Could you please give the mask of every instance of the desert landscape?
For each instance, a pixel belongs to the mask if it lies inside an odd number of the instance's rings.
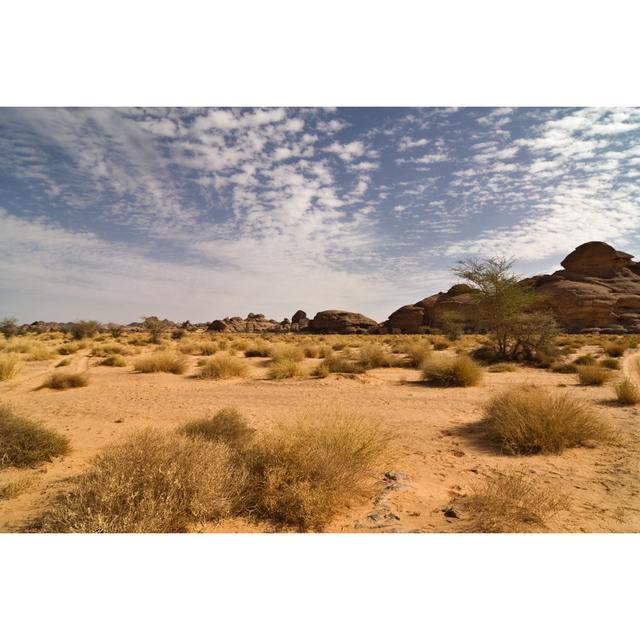
[[[256,314],[198,325],[169,323],[154,317],[126,326],[85,321],[63,324],[41,322],[20,326],[5,320],[0,345],[0,530],[72,532],[266,532],[285,531],[372,532],[638,532],[640,521],[640,266],[629,256],[600,241],[579,246],[553,275],[519,280],[512,277],[508,261],[468,261],[455,271],[460,281],[452,289],[398,309],[382,324],[355,312],[324,311],[309,320],[302,310],[280,323]]]

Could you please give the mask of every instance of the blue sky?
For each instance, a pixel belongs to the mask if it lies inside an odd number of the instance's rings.
[[[640,252],[640,108],[541,108],[137,109],[4,109],[0,110],[0,316],[16,316],[22,321],[91,318],[126,323],[153,314],[178,320],[202,321],[256,311],[280,319],[302,308],[311,314],[326,308],[357,310],[382,321],[396,308],[451,286],[450,267],[466,256],[506,255],[516,259],[516,271],[523,275],[555,270],[563,256],[583,241],[604,240],[637,256]]]

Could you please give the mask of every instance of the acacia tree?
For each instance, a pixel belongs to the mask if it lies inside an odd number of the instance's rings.
[[[554,317],[545,312],[533,310],[541,298],[530,285],[519,280],[511,270],[514,261],[503,257],[491,257],[483,260],[471,259],[459,262],[457,267],[453,268],[453,273],[470,284],[476,297],[478,327],[492,337],[495,354],[500,359],[531,359],[536,355],[549,350],[552,338],[558,332]]]
[[[0,334],[2,334],[8,338],[15,336],[18,332],[17,319],[15,318],[9,318],[7,317],[0,321]]]
[[[151,339],[154,344],[160,344],[164,332],[168,325],[167,321],[161,320],[155,316],[143,317],[143,327],[149,332]]]

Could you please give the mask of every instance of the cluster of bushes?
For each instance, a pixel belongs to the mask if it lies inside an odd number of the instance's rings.
[[[237,411],[225,409],[209,419],[189,423],[176,432],[168,433],[153,429],[139,431],[108,447],[98,455],[87,472],[78,477],[73,487],[59,496],[34,527],[41,531],[70,532],[159,532],[182,531],[197,523],[214,522],[229,516],[243,517],[301,531],[320,530],[351,500],[369,491],[384,459],[388,441],[378,430],[363,419],[344,414],[306,415],[258,436]]]

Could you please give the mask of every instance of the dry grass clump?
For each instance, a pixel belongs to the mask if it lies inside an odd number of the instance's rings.
[[[441,336],[433,336],[430,340],[433,349],[437,351],[449,349],[450,344],[449,340]]]
[[[305,376],[305,368],[301,363],[295,360],[285,359],[280,360],[274,360],[269,365],[268,375],[270,379],[284,379]]]
[[[578,357],[574,359],[574,364],[579,366],[592,365],[597,364],[597,360],[594,356],[586,354],[588,355],[583,355]]]
[[[271,348],[271,357],[273,362],[288,361],[300,362],[304,360],[305,356],[302,349],[294,345],[281,344]]]
[[[614,357],[606,358],[601,360],[599,364],[604,367],[608,369],[614,370],[618,370],[620,368],[620,364],[619,360]]]
[[[188,366],[188,361],[183,355],[168,351],[157,351],[136,360],[134,365],[135,371],[142,373],[148,373],[165,372],[175,374],[183,374],[186,370]]]
[[[34,478],[32,477],[24,477],[16,480],[4,482],[5,483],[0,484],[0,500],[7,500],[12,499],[20,495],[33,484]]]
[[[464,501],[464,506],[470,511],[470,521],[467,527],[467,531],[486,533],[526,532],[535,529],[545,528],[545,522],[548,517],[568,507],[568,501],[566,497],[547,487],[533,482],[520,473],[510,472],[504,474],[491,476],[484,484],[477,487]]]
[[[341,356],[330,356],[323,359],[316,371],[317,375],[320,372],[325,371],[329,373],[336,373],[359,374],[364,373],[364,369],[360,363]]]
[[[511,372],[516,371],[517,367],[513,364],[509,363],[497,363],[489,366],[486,370],[492,373]]]
[[[124,345],[117,343],[107,343],[98,346],[94,346],[91,352],[91,356],[102,357],[113,355],[126,355],[129,353],[129,349]]]
[[[430,360],[424,365],[422,377],[423,381],[429,385],[443,387],[463,387],[474,386],[478,384],[482,377],[482,369],[473,359],[466,355],[463,355],[450,359],[441,358],[436,360]]]
[[[86,387],[89,383],[89,375],[85,372],[80,373],[60,372],[54,372],[48,376],[38,388],[49,388],[59,390],[63,390],[71,388]]]
[[[556,373],[567,374],[575,374],[578,370],[577,366],[573,363],[555,363],[551,368],[552,371]]]
[[[23,364],[21,359],[18,355],[11,353],[7,354],[0,354],[0,382],[14,378],[18,374],[21,369]]]
[[[27,467],[50,461],[53,457],[66,454],[70,448],[68,438],[42,426],[34,421],[18,416],[6,407],[0,407],[0,468],[9,467]]]
[[[58,368],[62,367],[67,366],[71,363],[71,359],[67,358],[65,358],[56,364],[55,367]]]
[[[115,354],[107,357],[100,361],[100,366],[122,367],[126,367],[126,361],[121,355]]]
[[[198,377],[202,379],[226,379],[236,377],[248,377],[248,365],[242,360],[226,353],[220,353],[205,360]]]
[[[635,405],[640,403],[640,388],[628,378],[626,378],[616,385],[615,389],[618,402],[625,405]]]
[[[89,344],[85,341],[73,341],[62,345],[58,347],[57,351],[61,355],[70,355],[75,354],[78,350],[86,348]]]
[[[604,344],[603,349],[607,356],[614,358],[620,357],[625,354],[626,349],[626,345],[620,342],[615,342],[611,341]]]
[[[379,346],[375,345],[367,345],[360,348],[358,359],[358,361],[364,369],[369,369],[390,367],[397,366],[399,360],[391,354],[387,352]]]
[[[551,394],[539,388],[522,386],[495,397],[485,406],[485,416],[490,436],[497,441],[506,453],[516,454],[560,453],[567,448],[585,445],[595,441],[610,441],[612,437],[611,430],[590,407],[566,395]]]
[[[32,347],[29,353],[28,359],[31,361],[44,361],[52,359],[56,357],[56,354],[49,349],[44,345],[39,343],[35,343]]]
[[[577,367],[578,378],[581,385],[590,386],[601,386],[611,378],[611,370],[596,364],[597,365],[586,365]]]
[[[249,475],[249,503],[251,512],[257,517],[268,520],[278,525],[295,527],[302,531],[322,529],[341,508],[370,489],[385,453],[387,442],[378,430],[364,419],[353,415],[336,413],[332,414],[302,415],[288,425],[282,425],[256,442],[246,455]]]
[[[240,499],[244,485],[243,470],[230,462],[230,451],[226,444],[148,429],[130,435],[122,442],[111,445],[95,458],[89,470],[77,478],[71,490],[61,495],[36,525],[37,530],[48,532],[107,532],[111,533],[164,532],[178,532],[186,530],[189,524],[196,521],[214,521],[227,516],[236,508],[236,501]]]
[[[421,368],[425,365],[427,360],[431,357],[432,353],[430,346],[425,343],[409,343],[403,346],[403,351],[407,354],[408,364],[411,368]]]
[[[197,438],[202,438],[206,440],[223,442],[235,448],[241,448],[247,445],[252,439],[256,430],[250,426],[247,421],[236,408],[224,408],[211,417],[193,421],[185,425],[182,430],[186,436]]]
[[[3,350],[8,353],[23,353],[27,354],[31,352],[34,347],[38,345],[32,338],[22,337],[12,337],[6,341],[3,347]]]
[[[257,340],[249,345],[245,352],[245,357],[269,357],[273,348],[267,341],[263,340]]]

